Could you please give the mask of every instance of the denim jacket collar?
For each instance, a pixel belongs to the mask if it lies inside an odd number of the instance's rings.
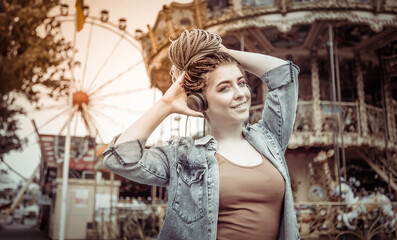
[[[216,151],[217,149],[217,142],[215,138],[211,135],[209,134],[199,139],[195,140],[195,145],[203,146],[205,145],[209,151],[210,150]]]

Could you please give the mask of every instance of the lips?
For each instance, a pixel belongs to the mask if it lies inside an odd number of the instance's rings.
[[[241,103],[230,108],[236,109],[238,109],[245,108],[247,106],[247,102],[242,102],[244,103]]]

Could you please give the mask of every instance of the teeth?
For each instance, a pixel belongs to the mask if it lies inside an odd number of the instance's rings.
[[[245,107],[246,106],[246,102],[245,102],[243,103],[242,103],[236,106],[232,107],[233,108],[238,108]]]

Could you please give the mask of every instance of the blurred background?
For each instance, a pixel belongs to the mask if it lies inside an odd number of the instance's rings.
[[[0,237],[7,239],[58,239],[62,227],[65,239],[155,239],[163,223],[168,195],[167,188],[138,184],[113,174],[103,167],[101,154],[114,135],[123,131],[156,102],[171,84],[167,51],[171,39],[177,38],[183,29],[202,28],[220,35],[228,48],[268,54],[292,61],[300,67],[298,108],[294,129],[286,154],[296,205],[296,210],[302,239],[396,239],[397,137],[397,2],[392,0],[195,0],[174,2],[162,0],[150,1],[77,1],[5,0],[0,3],[1,92],[0,215]],[[148,140],[147,147],[159,145],[176,136],[202,137],[204,125],[203,120],[174,114],[168,117]],[[248,74],[248,81],[252,90],[252,105],[248,122],[252,124],[259,120],[267,90],[254,75]],[[63,165],[68,127],[71,135],[70,162],[67,176],[63,176]],[[62,185],[67,178],[65,224],[61,221]]]

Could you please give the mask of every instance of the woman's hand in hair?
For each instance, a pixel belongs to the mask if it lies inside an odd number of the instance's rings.
[[[220,52],[224,52],[229,54],[229,49],[228,49],[222,44],[220,44],[219,52],[220,50]]]
[[[172,113],[176,113],[199,117],[204,117],[202,113],[200,112],[195,111],[187,107],[187,96],[185,91],[182,86],[186,72],[183,72],[178,78],[170,87],[166,92],[161,99],[166,105],[170,107]]]

